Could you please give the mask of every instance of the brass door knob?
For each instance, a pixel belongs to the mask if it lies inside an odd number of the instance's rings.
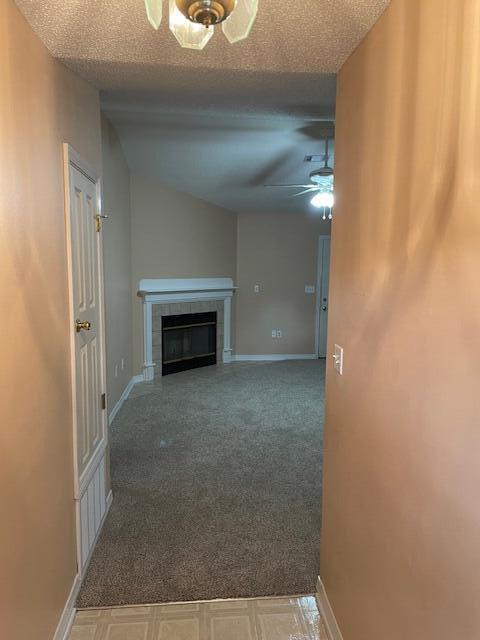
[[[77,333],[83,330],[89,331],[91,328],[91,322],[87,321],[81,321],[77,319],[75,322],[75,326],[76,330]]]

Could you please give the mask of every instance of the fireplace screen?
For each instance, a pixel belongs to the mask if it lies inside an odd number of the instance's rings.
[[[167,375],[181,371],[216,364],[217,312],[186,314],[162,317],[162,375]]]

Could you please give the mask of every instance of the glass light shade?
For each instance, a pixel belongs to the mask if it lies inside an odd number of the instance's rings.
[[[156,30],[159,28],[162,18],[162,10],[163,0],[145,0],[145,4],[147,16],[150,23]]]
[[[214,26],[207,28],[200,24],[194,23],[184,17],[177,7],[175,0],[170,0],[169,5],[169,25],[170,29],[181,46],[187,48],[200,50],[204,48],[214,34]]]
[[[311,203],[314,207],[319,208],[333,208],[334,204],[334,194],[329,191],[320,191],[313,196]]]
[[[222,25],[223,32],[228,40],[232,44],[248,37],[254,23],[257,14],[258,6],[258,0],[237,0],[235,8],[230,16]]]

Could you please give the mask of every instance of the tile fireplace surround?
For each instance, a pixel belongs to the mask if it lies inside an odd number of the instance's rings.
[[[217,311],[217,353],[224,363],[228,363],[232,361],[231,334],[231,303],[235,287],[231,278],[215,278],[203,279],[144,279],[139,282],[138,294],[143,300],[144,330],[144,365],[143,374],[145,381],[152,381],[156,373],[161,376],[161,360],[162,356],[161,333],[161,316],[166,315],[178,315],[186,313],[197,313],[211,311]]]

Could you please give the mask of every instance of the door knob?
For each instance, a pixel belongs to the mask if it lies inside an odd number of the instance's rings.
[[[326,311],[327,309],[326,305],[325,307],[324,305],[322,308],[322,311]]]
[[[91,322],[87,321],[81,321],[77,319],[75,322],[75,326],[76,330],[77,333],[83,330],[89,331],[91,328]]]

